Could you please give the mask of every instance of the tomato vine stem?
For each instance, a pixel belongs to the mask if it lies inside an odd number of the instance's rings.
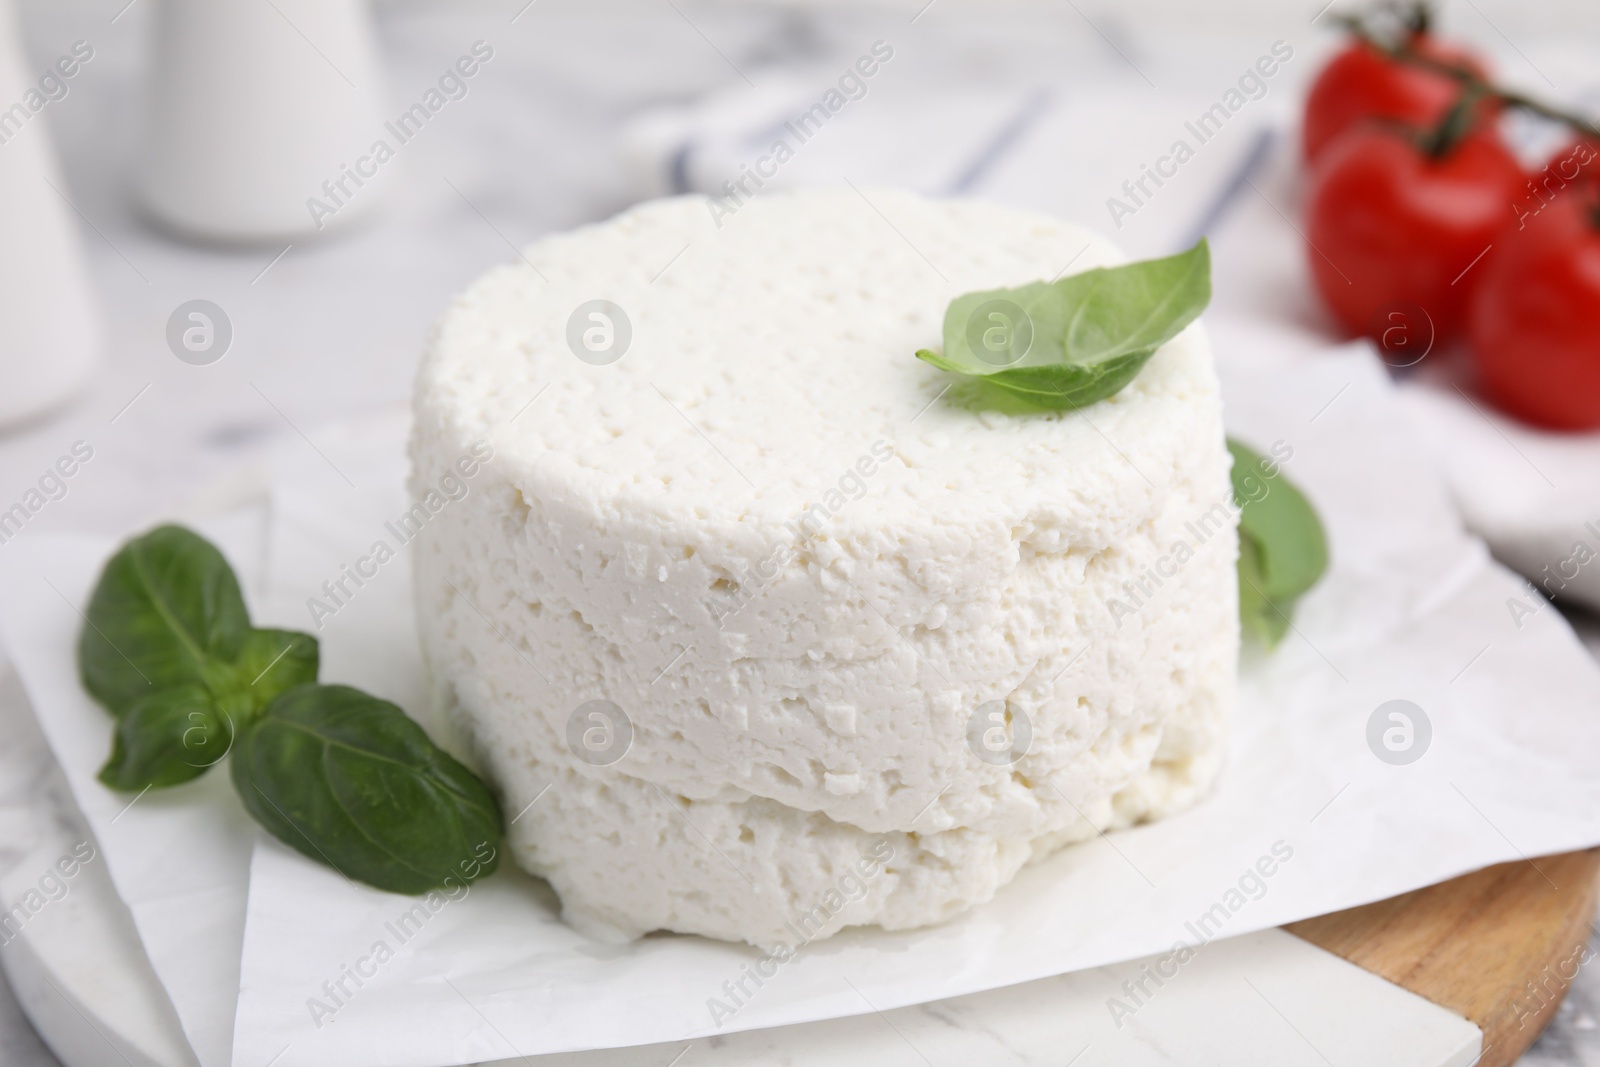
[[[1468,67],[1423,54],[1410,44],[1409,38],[1420,32],[1413,27],[1427,25],[1426,16],[1414,16],[1407,22],[1405,38],[1397,41],[1386,40],[1372,30],[1361,15],[1342,15],[1336,20],[1348,33],[1387,58],[1454,79],[1461,84],[1465,93],[1477,92],[1480,98],[1494,99],[1507,106],[1524,110],[1550,120],[1560,122],[1583,134],[1600,139],[1600,125],[1586,116],[1552,105],[1523,93],[1504,88],[1480,76]]]

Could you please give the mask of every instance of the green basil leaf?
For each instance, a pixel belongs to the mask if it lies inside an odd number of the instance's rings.
[[[161,526],[125,544],[106,564],[89,604],[79,646],[79,665],[84,686],[94,698],[115,715],[125,714],[136,701],[179,685],[196,684],[213,690],[226,686],[225,666],[237,658],[250,624],[236,577],[219,551],[201,536],[179,526]]]
[[[1294,601],[1313,586],[1325,572],[1329,560],[1324,530],[1310,502],[1281,472],[1278,465],[1231,438],[1227,444],[1233,459],[1231,478],[1235,502],[1240,508],[1240,552],[1239,567],[1241,620],[1272,648],[1287,632]]]
[[[979,378],[986,384],[1020,395],[1037,405],[1056,410],[1076,409],[1112,395],[1131,382],[1156,350],[1193,322],[1210,302],[1210,251],[1204,238],[1194,248],[1174,256],[1108,268],[1097,268],[1051,282],[963,294],[948,305],[943,324],[944,354],[919,349],[917,357],[944,370]]]
[[[302,632],[272,629],[252,629],[246,636],[235,671],[235,683],[239,691],[247,696],[249,707],[256,712],[264,708],[279,694],[296,686],[316,681],[320,658],[319,643],[314,636]]]
[[[416,894],[454,882],[467,883],[495,869],[503,826],[498,806],[486,787],[466,767],[434,745],[419,726],[394,705],[345,686],[303,685],[277,696],[262,717],[240,731],[231,759],[231,773],[242,802],[253,817],[284,843],[351,878],[390,892]]]
[[[1323,574],[1328,562],[1327,546],[1322,525],[1307,498],[1280,472],[1277,465],[1236,440],[1227,441],[1233,458],[1232,479],[1236,501],[1241,507],[1240,528],[1257,543],[1263,590],[1271,598],[1296,597],[1310,589]]]
[[[1288,632],[1290,604],[1277,605],[1268,599],[1262,588],[1264,581],[1259,565],[1259,546],[1254,539],[1241,531],[1238,567],[1239,609],[1242,629],[1255,634],[1268,649],[1274,648]]]
[[[1023,367],[986,376],[979,380],[986,386],[1000,388],[1009,394],[1027,400],[1040,407],[1053,410],[1068,410],[1084,407],[1119,391],[1135,378],[1153,351],[1121,357],[1090,365],[1070,364],[1039,368]],[[931,351],[919,350],[918,357],[943,369],[960,372],[960,368],[948,364]]]
[[[98,775],[102,782],[113,789],[134,792],[177,785],[197,778],[226,755],[233,741],[233,723],[216,709],[210,694],[198,685],[180,685],[134,702],[116,721],[112,754]]]

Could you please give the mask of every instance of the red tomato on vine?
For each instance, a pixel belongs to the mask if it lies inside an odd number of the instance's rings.
[[[1482,391],[1501,409],[1532,424],[1556,430],[1600,429],[1600,182],[1590,177],[1557,194],[1534,217],[1523,217],[1500,236],[1494,261],[1487,263],[1470,318],[1471,351]]]
[[[1341,324],[1351,332],[1383,339],[1397,309],[1421,309],[1431,327],[1430,335],[1445,340],[1459,331],[1484,259],[1494,255],[1493,247],[1528,179],[1515,158],[1494,132],[1481,128],[1457,137],[1445,129],[1426,135],[1379,127],[1356,127],[1337,138],[1313,170],[1308,199],[1307,253],[1316,287]]]
[[[1307,100],[1302,135],[1305,158],[1313,163],[1336,137],[1365,120],[1379,118],[1421,127],[1431,127],[1440,122],[1462,93],[1462,80],[1389,57],[1372,44],[1357,39],[1336,55],[1316,77]],[[1463,69],[1481,79],[1487,79],[1486,67],[1471,51],[1435,38],[1428,30],[1426,12],[1415,12],[1401,44],[1423,57]],[[1485,115],[1494,109],[1485,101]]]

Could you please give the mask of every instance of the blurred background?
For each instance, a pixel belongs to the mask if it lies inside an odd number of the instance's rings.
[[[1282,0],[830,3],[522,0],[358,3],[353,0],[0,0],[0,543],[81,528],[112,535],[246,491],[251,460],[280,440],[315,442],[328,424],[404,407],[429,324],[475,277],[542,235],[607,217],[642,199],[670,194],[759,195],[759,188],[846,182],[986,198],[1068,217],[1107,233],[1135,257],[1170,253],[1211,237],[1217,293],[1207,320],[1219,348],[1297,359],[1371,333],[1472,526],[1504,561],[1531,576],[1599,650],[1600,564],[1572,564],[1575,544],[1600,542],[1600,305],[1564,320],[1591,362],[1540,371],[1555,408],[1485,387],[1485,345],[1407,292],[1377,295],[1405,311],[1398,336],[1328,303],[1321,233],[1353,232],[1359,211],[1305,162],[1301,126],[1312,81],[1351,42],[1340,20],[1372,8]],[[1600,6],[1589,0],[1455,0],[1435,5],[1434,33],[1459,45],[1504,89],[1580,115],[1600,114]],[[1531,184],[1577,135],[1570,127],[1509,108],[1485,121],[1525,173],[1496,204],[1498,226],[1545,202]],[[1585,970],[1554,1025],[1524,1062],[1600,1065],[1600,982]],[[0,1064],[52,1064],[7,996],[0,992]],[[1449,284],[1456,293],[1493,273],[1497,238]],[[1595,265],[1597,229],[1575,262]]]

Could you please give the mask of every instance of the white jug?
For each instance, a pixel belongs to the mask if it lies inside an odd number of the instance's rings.
[[[352,179],[350,167],[382,133],[380,69],[364,0],[157,0],[149,60],[148,115],[138,178],[141,202],[155,220],[181,235],[212,242],[255,243],[299,240],[341,226],[366,213],[378,198],[382,174]]]
[[[46,126],[49,111],[67,93],[70,83],[55,66],[58,61],[75,72],[87,42],[79,42],[80,52],[30,66],[22,50],[11,0],[0,0],[0,381],[0,425],[14,423],[58,406],[86,383],[99,359],[100,333],[76,217]]]

